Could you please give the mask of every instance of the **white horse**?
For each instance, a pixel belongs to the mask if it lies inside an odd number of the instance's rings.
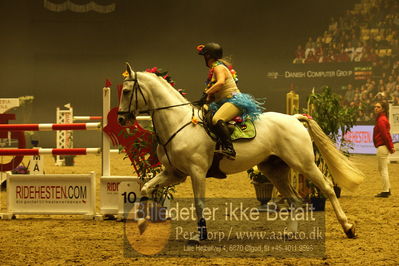
[[[257,135],[254,139],[234,142],[234,147],[237,153],[236,160],[221,159],[220,164],[220,170],[227,174],[239,173],[257,165],[261,172],[270,179],[273,184],[284,197],[300,202],[299,196],[290,184],[288,177],[289,168],[293,169],[311,180],[330,200],[338,220],[347,236],[352,239],[356,236],[354,224],[349,223],[347,218],[338,201],[331,182],[325,178],[315,163],[312,142],[312,138],[328,165],[336,184],[353,192],[363,180],[364,176],[346,157],[339,152],[329,138],[323,132],[316,122],[302,115],[293,116],[271,112],[262,114],[254,123],[256,127]],[[175,89],[168,82],[152,73],[142,72],[134,72],[127,63],[128,77],[124,80],[119,107],[118,118],[119,123],[124,124],[129,120],[133,120],[141,113],[150,113],[159,143],[157,149],[158,157],[164,167],[163,171],[144,185],[141,192],[145,195],[149,195],[158,186],[162,187],[183,182],[187,176],[191,176],[198,225],[200,229],[200,240],[206,239],[206,225],[203,216],[203,210],[205,206],[205,188],[206,174],[212,163],[215,147],[215,143],[208,135],[202,126],[192,122],[193,118],[202,115],[200,110],[192,105]],[[307,122],[308,129],[298,120]]]

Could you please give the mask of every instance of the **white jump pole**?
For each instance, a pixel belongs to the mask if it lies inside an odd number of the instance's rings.
[[[54,124],[50,123],[32,124],[0,124],[0,131],[46,131],[69,130],[99,130],[103,127],[101,127],[101,123],[97,122],[98,123],[85,123],[63,124]]]
[[[101,116],[73,116],[73,121],[90,121],[97,120],[101,120],[104,118]],[[139,121],[146,121],[151,119],[151,117],[149,116],[138,116],[137,119]]]
[[[88,121],[97,120],[101,120],[104,118],[100,116],[73,116],[73,121]]]
[[[42,155],[46,154],[59,155],[81,155],[94,154],[92,153],[98,154],[101,152],[101,148],[71,148],[67,149],[47,148],[35,148],[33,149],[0,149],[0,156],[4,156],[25,155]]]
[[[102,176],[109,176],[111,175],[110,170],[110,143],[107,135],[102,130]],[[110,95],[111,91],[109,87],[104,87],[103,90],[103,109],[102,120],[103,118],[102,127],[104,128],[107,124],[107,116],[110,111]]]
[[[151,120],[151,116],[137,116],[136,119],[138,121],[147,121]]]

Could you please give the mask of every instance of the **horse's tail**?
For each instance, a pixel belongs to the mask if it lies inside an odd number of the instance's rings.
[[[343,154],[337,149],[335,145],[327,135],[323,131],[317,123],[317,122],[303,115],[295,115],[296,118],[303,122],[306,122],[308,125],[309,132],[320,152],[322,156],[326,162],[329,170],[337,185],[350,191],[355,191],[358,187],[364,180],[364,174]]]

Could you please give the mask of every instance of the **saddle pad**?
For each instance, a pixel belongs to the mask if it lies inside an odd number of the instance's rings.
[[[234,126],[234,130],[231,136],[232,141],[242,139],[253,139],[256,135],[256,130],[253,121],[249,120],[246,120],[246,121],[239,124],[237,124]]]

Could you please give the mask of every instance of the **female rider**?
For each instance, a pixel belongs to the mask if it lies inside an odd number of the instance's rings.
[[[207,43],[207,44],[197,46],[198,54],[204,56],[206,65],[209,69],[209,74],[206,83],[205,93],[207,98],[207,103],[210,103],[209,108],[214,114],[212,121],[216,133],[222,145],[222,151],[223,155],[230,159],[234,160],[236,155],[226,123],[238,116],[242,116],[243,119],[256,119],[262,113],[263,107],[250,94],[241,93],[237,86],[237,78],[236,73],[232,67],[231,63],[225,58],[223,58],[223,51],[221,46],[216,43]]]

